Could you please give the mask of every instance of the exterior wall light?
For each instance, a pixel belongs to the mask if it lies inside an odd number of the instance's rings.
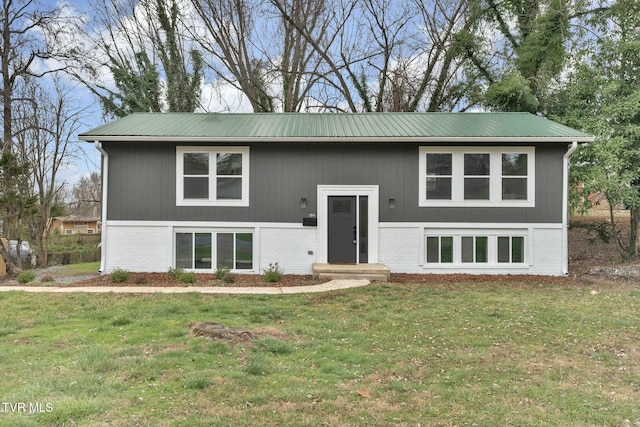
[[[301,209],[306,209],[307,207],[307,198],[303,197],[300,200],[300,205]]]
[[[396,205],[396,201],[395,198],[389,198],[389,208],[391,209],[395,209]]]

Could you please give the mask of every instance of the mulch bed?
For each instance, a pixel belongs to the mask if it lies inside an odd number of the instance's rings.
[[[215,274],[198,273],[196,283],[182,283],[177,279],[172,277],[166,273],[130,273],[130,277],[127,281],[120,283],[113,283],[110,275],[103,275],[95,278],[67,284],[65,286],[139,286],[176,287],[203,287],[207,286],[242,287],[270,287],[303,286],[313,285],[327,282],[327,280],[321,280],[315,279],[310,275],[284,275],[279,282],[263,282],[263,275],[255,274],[233,274],[233,282],[217,279]]]
[[[113,283],[109,274],[82,281],[65,284],[65,286],[146,286],[169,287],[209,287],[213,286],[230,287],[283,287],[316,285],[327,282],[327,279],[315,279],[310,275],[284,275],[279,282],[264,282],[262,275],[234,274],[234,282],[227,282],[216,278],[214,274],[198,274],[196,283],[181,283],[166,273],[130,273],[129,279],[121,283]],[[389,282],[399,284],[432,284],[437,283],[442,284],[465,283],[511,283],[564,284],[570,285],[585,284],[577,279],[548,276],[520,275],[482,275],[460,274],[413,274],[393,273]]]

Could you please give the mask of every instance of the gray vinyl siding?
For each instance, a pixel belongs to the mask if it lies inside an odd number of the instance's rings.
[[[531,208],[514,208],[422,207],[418,207],[419,163],[419,146],[428,144],[408,143],[379,143],[375,144],[355,143],[258,143],[250,145],[250,207],[198,207],[176,206],[176,143],[125,143],[103,143],[109,155],[109,171],[108,220],[273,222],[302,223],[302,218],[316,212],[317,185],[380,185],[380,222],[558,223],[562,222],[562,159],[567,144],[536,144],[536,206]],[[300,209],[301,197],[307,198],[307,209]],[[389,209],[389,198],[395,198],[396,209]]]

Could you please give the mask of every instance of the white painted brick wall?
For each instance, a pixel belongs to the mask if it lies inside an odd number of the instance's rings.
[[[413,273],[422,274],[426,273],[445,274],[450,274],[462,272],[473,274],[521,274],[562,275],[562,230],[558,228],[534,229],[530,236],[532,243],[533,252],[529,257],[533,262],[530,268],[519,268],[511,266],[504,268],[499,267],[491,268],[467,268],[462,266],[450,267],[439,267],[423,268],[421,258],[424,254],[420,247],[424,242],[424,236],[422,227],[381,227],[379,234],[379,262],[388,266],[392,273]],[[513,228],[519,228],[515,224]]]
[[[392,272],[403,273],[424,273],[420,260],[420,245],[423,239],[422,228],[388,228],[384,227],[379,229],[379,262],[386,265]]]
[[[533,234],[533,264],[531,270],[531,274],[549,275],[562,275],[562,229],[534,229]]]
[[[172,250],[171,243],[171,228],[164,226],[131,226],[107,225],[107,253],[106,264],[104,273],[108,273],[118,268],[124,269],[133,272],[166,272],[171,265]]]
[[[465,272],[479,274],[529,274],[562,275],[562,230],[558,228],[534,229],[531,236],[533,252],[532,256],[533,264],[530,269],[504,269],[500,268],[480,269],[423,269],[421,257],[423,254],[420,245],[424,244],[424,236],[422,227],[380,227],[379,232],[379,262],[388,266],[393,273],[448,273]],[[107,256],[105,273],[121,268],[134,272],[166,272],[172,264],[173,248],[173,227],[168,225],[141,225],[108,225],[107,238]],[[287,274],[312,274],[312,265],[317,259],[318,254],[317,241],[317,227],[281,227],[269,225],[256,228],[257,247],[258,253],[253,255],[257,265],[255,273],[260,274],[272,263],[278,262]]]
[[[317,259],[317,228],[313,227],[295,228],[273,228],[261,227],[259,239],[259,272],[260,274],[272,263],[278,262],[279,266],[284,270],[285,274],[312,274],[312,265]],[[308,253],[310,250],[312,254]]]

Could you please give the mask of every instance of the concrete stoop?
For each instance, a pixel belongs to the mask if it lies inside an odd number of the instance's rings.
[[[384,264],[335,264],[313,263],[313,278],[338,280],[341,279],[361,279],[373,281],[388,282],[390,279],[390,271]]]

